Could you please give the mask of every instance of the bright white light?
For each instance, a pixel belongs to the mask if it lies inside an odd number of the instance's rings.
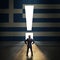
[[[31,58],[31,51],[29,47],[28,58]]]
[[[33,12],[34,6],[32,5],[25,5],[25,7],[26,19],[27,30],[32,30],[32,26],[33,16]]]
[[[25,39],[27,39],[29,35],[30,35],[33,40],[33,33],[30,32],[28,33],[29,32],[25,33]]]

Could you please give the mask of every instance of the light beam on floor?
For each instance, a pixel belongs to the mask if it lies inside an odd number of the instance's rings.
[[[27,47],[26,44],[22,47],[22,49],[16,54],[16,56],[15,56],[15,60],[47,60],[47,58],[44,53],[37,47],[36,44],[34,44],[32,45],[32,49],[33,49],[33,57],[31,58],[31,52],[29,50],[28,57],[26,56]],[[27,59],[27,58],[29,58]],[[31,58],[31,59],[30,58]]]

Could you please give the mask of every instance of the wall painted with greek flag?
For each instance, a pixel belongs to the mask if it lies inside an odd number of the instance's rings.
[[[32,31],[29,32],[33,32],[34,36],[34,40],[39,41],[56,41],[60,40],[60,0],[0,0],[0,41],[21,41],[25,40],[25,33],[28,32],[26,26],[25,10],[25,5],[29,4],[30,5],[34,5],[34,9],[33,20]]]

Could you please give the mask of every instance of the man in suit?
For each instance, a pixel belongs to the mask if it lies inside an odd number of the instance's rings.
[[[33,56],[32,45],[33,42],[34,44],[34,40],[30,38],[32,37],[29,35],[27,39],[26,41],[25,39],[25,44],[27,44],[27,51],[26,56],[28,56],[28,53],[30,47],[31,53],[32,57]]]

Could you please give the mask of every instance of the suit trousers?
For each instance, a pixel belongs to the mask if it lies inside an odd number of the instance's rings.
[[[29,49],[30,47],[31,55],[33,56],[32,46],[27,46],[27,51],[26,55],[28,56]]]

